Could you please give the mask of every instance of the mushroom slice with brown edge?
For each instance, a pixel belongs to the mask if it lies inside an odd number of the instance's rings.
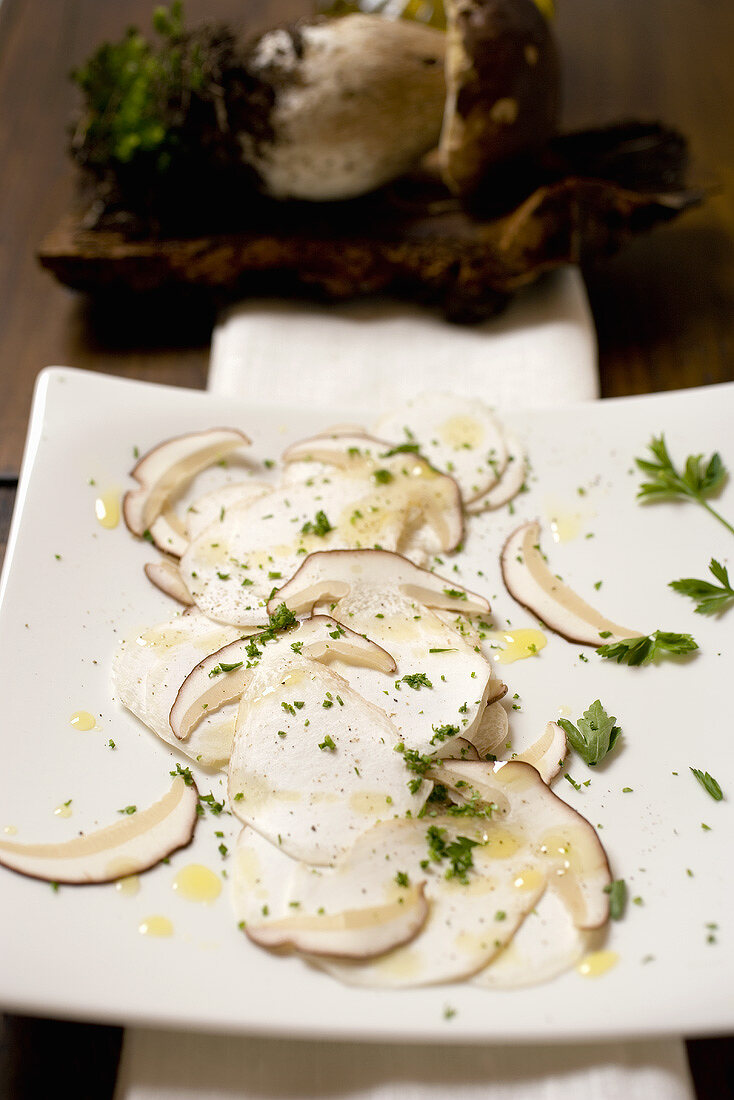
[[[197,820],[198,792],[194,783],[177,775],[166,794],[149,808],[126,816],[112,825],[63,842],[24,844],[0,841],[0,865],[30,877],[63,884],[90,884],[107,882],[149,869],[191,841]]]
[[[270,30],[252,44],[244,58],[245,84],[251,87],[244,126],[237,135],[245,161],[253,167],[263,190],[274,198],[331,201],[359,196],[404,174],[439,141],[445,98],[444,68],[445,34],[413,21],[392,21],[355,13],[341,18]]]
[[[276,845],[272,844],[249,826],[243,826],[233,850],[229,876],[231,884],[231,900],[236,919],[242,928],[252,923],[259,924],[266,918],[279,919],[294,911],[288,907],[288,901],[291,896],[291,879],[297,864]]]
[[[177,742],[169,723],[169,713],[182,683],[194,665],[201,660],[202,655],[213,652],[242,635],[242,629],[214,623],[195,609],[153,627],[123,641],[114,657],[112,671],[113,689],[118,700],[163,741],[179,749],[193,760],[208,767],[220,768],[228,761],[234,734],[236,707],[229,707],[205,716],[190,739],[184,744]]]
[[[483,712],[492,681],[492,668],[481,653],[434,612],[435,607],[487,613],[487,600],[411,563],[400,555],[378,550],[318,552],[309,556],[291,580],[274,595],[270,608],[282,602],[299,613],[324,605],[339,622],[365,634],[390,652],[399,666],[394,684],[366,669],[343,671],[338,664],[334,666],[360,694],[386,712],[396,728],[405,748],[423,753],[452,753],[457,737],[470,737]]]
[[[154,586],[184,606],[193,606],[194,602],[181,576],[178,564],[167,557],[155,563],[147,563],[144,567],[145,574]]]
[[[349,909],[333,913],[302,914],[298,913],[276,920],[269,920],[247,925],[247,936],[260,946],[270,948],[289,948],[305,955],[358,960],[377,957],[414,939],[426,922],[429,912],[429,905],[425,897],[423,884],[405,890],[399,898],[376,905]]]
[[[509,722],[507,711],[498,700],[485,707],[480,719],[474,730],[468,735],[468,739],[474,747],[481,758],[485,758],[490,754],[498,756],[502,755],[501,750],[505,748],[509,733]]]
[[[491,188],[493,166],[539,150],[555,132],[559,107],[559,63],[551,28],[533,0],[448,0],[446,7],[448,37],[446,63],[447,98],[439,151],[443,179],[450,189],[460,195],[472,194],[481,186]]]
[[[207,467],[221,460],[233,450],[250,444],[249,438],[237,429],[221,428],[191,433],[171,439],[151,449],[138,462],[130,474],[139,484],[140,488],[126,492],[123,502],[123,516],[130,531],[141,537],[152,528],[175,494],[193,477]],[[174,548],[167,546],[164,541],[159,548],[166,552],[174,552]]]
[[[297,869],[290,884],[293,898],[299,902],[298,913],[311,916],[323,909],[327,915],[360,906],[393,904],[423,883],[430,910],[429,918],[413,940],[378,958],[351,962],[327,958],[313,961],[344,982],[354,985],[401,988],[465,979],[483,968],[512,937],[526,913],[533,908],[545,889],[546,881],[527,852],[518,850],[506,859],[491,839],[495,827],[489,818],[440,816],[421,819],[395,819],[372,826],[332,868],[313,875],[305,866]]]
[[[547,871],[552,888],[557,891],[568,908],[576,927],[582,929],[595,929],[606,923],[609,912],[609,896],[603,891],[612,881],[606,854],[594,829],[589,822],[548,788],[535,768],[528,763],[516,761],[492,764],[481,761],[441,761],[428,773],[465,801],[496,806],[492,819],[505,833],[508,850],[527,845],[533,855]]]
[[[264,607],[277,581],[293,574],[309,551],[327,546],[349,546],[359,541],[360,532],[349,520],[360,509],[367,515],[367,503],[374,504],[374,485],[369,476],[341,476],[332,469],[314,471],[312,476],[298,482],[279,486],[262,497],[230,505],[221,520],[211,524],[192,540],[181,560],[182,576],[198,607],[213,619],[234,624],[249,625],[261,623],[265,617]],[[407,519],[382,503],[380,514],[372,513],[381,539],[391,546],[397,542]]]
[[[386,674],[395,671],[395,662],[389,653],[369,639],[346,628],[327,616],[316,616],[299,624],[295,630],[273,636],[270,631],[234,641],[211,653],[191,670],[181,685],[170,711],[170,727],[177,739],[185,741],[202,720],[226,705],[239,699],[267,647],[268,659],[283,650],[292,656],[298,654],[315,661],[337,657],[349,663],[363,664]]]
[[[575,927],[566,907],[558,895],[551,889],[547,889],[534,908],[525,918],[512,940],[487,966],[472,978],[472,984],[488,989],[514,989],[546,982],[569,970],[586,954],[599,948],[604,933],[600,930],[582,930]]]
[[[502,576],[508,592],[515,600],[534,614],[549,628],[569,641],[598,647],[605,642],[640,636],[640,632],[623,627],[605,618],[551,572],[540,549],[540,525],[532,520],[517,529],[507,539],[501,555]]]
[[[527,468],[524,450],[518,439],[511,432],[505,431],[505,437],[508,453],[508,460],[497,484],[491,488],[483,495],[467,503],[464,509],[470,514],[478,514],[482,512],[497,509],[508,503],[523,490],[527,473]]]
[[[482,497],[499,481],[509,459],[503,431],[490,409],[480,401],[448,393],[427,391],[394,408],[377,422],[376,431],[383,437],[401,441],[395,445],[399,448],[417,448],[438,469],[450,474],[458,483],[464,504]]]
[[[540,738],[521,753],[513,754],[512,759],[530,764],[536,769],[545,783],[549,784],[558,774],[562,766],[568,750],[565,734],[560,726],[555,722],[549,722]]]
[[[365,700],[345,679],[321,663],[283,646],[279,652],[265,650],[241,697],[228,776],[229,803],[234,814],[292,857],[314,865],[329,865],[354,843],[357,837],[375,821],[419,813],[432,786],[424,780],[408,785],[403,758],[393,750],[399,734],[384,712]]]
[[[370,498],[364,500],[349,518],[349,546],[368,546],[377,544],[403,553],[420,564],[434,553],[452,551],[463,539],[463,518],[460,488],[452,477],[436,469],[423,457],[414,453],[397,451],[392,444],[365,433],[350,435],[326,432],[290,446],[282,455],[285,464],[309,461],[337,467],[348,477],[369,478],[374,488]],[[386,514],[402,517],[398,539],[390,545],[382,535]]]

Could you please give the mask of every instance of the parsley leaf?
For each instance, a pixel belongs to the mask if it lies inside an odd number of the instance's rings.
[[[657,656],[666,654],[683,655],[697,650],[698,646],[691,635],[658,631],[648,636],[639,636],[625,639],[598,647],[596,651],[602,657],[633,666],[646,665]]]
[[[714,800],[719,801],[723,799],[723,792],[718,782],[707,772],[705,773],[698,769],[690,767],[690,770],[701,785],[709,794]]]
[[[613,748],[620,732],[620,727],[616,726],[616,718],[607,714],[601,702],[597,698],[578,720],[578,727],[565,718],[558,719],[558,723],[564,731],[571,746],[589,766],[596,766]]]
[[[646,501],[690,499],[701,505],[730,531],[734,534],[734,527],[707,503],[707,498],[717,494],[727,479],[728,474],[719,454],[715,452],[707,461],[702,454],[687,456],[684,471],[677,470],[669,454],[663,434],[650,440],[648,447],[654,460],[637,458],[635,462],[639,469],[651,479],[640,484],[638,498]]]
[[[734,599],[734,590],[731,586],[727,569],[713,557],[709,565],[709,569],[714,578],[720,582],[720,587],[704,579],[684,578],[670,582],[668,586],[676,591],[697,601],[695,612],[704,615],[710,615],[717,614],[725,610],[730,602]]]

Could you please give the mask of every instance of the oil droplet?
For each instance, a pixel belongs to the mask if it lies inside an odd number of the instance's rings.
[[[4,826],[3,831],[6,835],[16,835],[18,831],[17,826],[11,824]]]
[[[120,504],[119,493],[114,490],[108,490],[95,499],[95,514],[98,521],[103,528],[110,529],[114,528],[118,525],[120,517]]]
[[[57,816],[64,818],[68,818],[72,816],[71,801],[70,799],[69,802],[61,804],[55,808],[54,813]]]
[[[138,931],[143,935],[161,937],[171,936],[173,933],[173,924],[167,917],[155,915],[144,919],[138,926]]]
[[[531,868],[526,868],[515,879],[513,884],[515,888],[521,891],[531,891],[536,889],[544,882],[544,877],[537,869]]]
[[[483,851],[493,858],[498,859],[508,858],[516,853],[522,844],[522,840],[512,833],[504,829],[498,827],[490,830],[487,840],[483,846]]]
[[[172,888],[181,896],[188,900],[207,903],[215,900],[221,892],[221,880],[213,871],[201,864],[190,864],[181,869],[176,875],[173,881]]]
[[[597,977],[605,973],[616,965],[619,960],[619,956],[616,952],[608,950],[600,950],[589,954],[583,957],[576,965],[576,969],[578,973],[585,977]]]
[[[84,710],[80,710],[73,713],[70,719],[70,725],[76,729],[83,731],[88,731],[94,729],[96,722],[94,715]]]
[[[134,896],[139,892],[140,884],[138,875],[132,874],[119,879],[115,883],[115,888],[118,893],[127,896]]]
[[[511,631],[490,631],[489,637],[503,643],[500,650],[493,653],[494,660],[502,664],[512,663],[516,661],[535,656],[547,645],[547,639],[544,633],[536,629],[520,629]]]

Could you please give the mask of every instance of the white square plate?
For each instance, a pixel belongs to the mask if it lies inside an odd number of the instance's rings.
[[[142,877],[140,893],[126,897],[112,885],[59,889],[1,870],[0,1001],[9,1010],[110,1021],[254,1033],[394,1040],[488,1042],[570,1040],[733,1030],[734,935],[731,929],[734,756],[728,700],[734,637],[734,609],[717,620],[695,615],[692,602],[671,591],[666,582],[682,576],[705,576],[709,558],[730,559],[734,536],[693,503],[642,506],[634,500],[640,476],[633,466],[653,434],[664,431],[674,458],[717,449],[733,463],[734,384],[691,391],[505,416],[527,444],[532,463],[530,490],[509,510],[471,520],[457,578],[490,597],[498,624],[535,625],[501,587],[497,557],[504,538],[521,520],[537,516],[544,521],[543,545],[553,568],[611,618],[646,632],[661,629],[693,633],[701,648],[693,658],[632,669],[610,663],[553,635],[539,657],[502,667],[518,709],[510,712],[514,747],[521,750],[562,708],[575,719],[597,696],[618,719],[624,736],[606,764],[594,771],[572,756],[567,769],[584,787],[578,792],[561,778],[555,790],[601,829],[615,877],[626,879],[631,897],[641,898],[611,930],[608,946],[619,954],[619,965],[596,980],[571,972],[547,985],[498,994],[463,985],[397,992],[348,989],[292,958],[275,958],[249,944],[237,929],[225,892],[209,907],[185,901],[170,890],[175,869],[193,860],[226,871],[214,830],[221,829],[230,848],[238,831],[233,817],[203,818],[192,847]],[[109,665],[118,640],[169,616],[171,604],[146,581],[141,570],[153,548],[132,539],[122,526],[106,531],[95,520],[94,501],[101,492],[124,490],[135,446],[142,452],[171,435],[224,423],[240,427],[252,437],[255,455],[275,458],[286,444],[337,421],[370,420],[378,411],[344,405],[305,413],[295,406],[236,405],[232,399],[55,368],[44,372],[38,385],[2,585],[0,613],[0,684],[3,703],[0,829],[16,826],[18,841],[59,840],[113,821],[122,806],[150,804],[166,790],[177,756],[112,700]],[[167,915],[176,929],[170,940],[140,936],[138,924],[152,914]],[[554,546],[547,520],[551,513],[574,517],[579,537]],[[716,804],[692,777],[689,765],[713,773],[728,796]],[[97,716],[97,729],[83,733],[70,725],[70,715],[81,708]],[[224,797],[224,777],[199,773],[200,790]],[[716,507],[734,517],[734,486],[728,484]],[[71,798],[72,817],[63,819],[53,810]]]

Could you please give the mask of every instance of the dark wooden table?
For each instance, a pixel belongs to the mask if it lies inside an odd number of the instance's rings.
[[[719,191],[701,209],[633,244],[622,255],[585,273],[599,336],[600,367],[604,397],[674,389],[734,379],[734,7],[731,0],[559,0],[558,29],[565,65],[565,124],[571,128],[629,117],[666,120],[690,136],[699,180],[718,183]],[[205,382],[212,314],[204,308],[186,314],[140,303],[124,314],[95,306],[55,284],[36,264],[33,249],[66,209],[72,194],[72,178],[65,155],[65,126],[75,98],[66,73],[98,43],[132,24],[147,25],[152,4],[144,0],[4,0],[0,9],[0,314],[0,544],[4,550],[35,375],[45,364],[63,364],[130,377],[200,388]],[[25,1100],[58,1091],[62,1080],[80,1097],[111,1097],[121,1034],[116,1028],[5,1016],[0,1039],[0,1100]],[[254,30],[309,12],[308,0],[187,0],[187,19],[226,18]],[[721,1038],[690,1041],[689,1053],[699,1100],[734,1098],[734,1041]]]

